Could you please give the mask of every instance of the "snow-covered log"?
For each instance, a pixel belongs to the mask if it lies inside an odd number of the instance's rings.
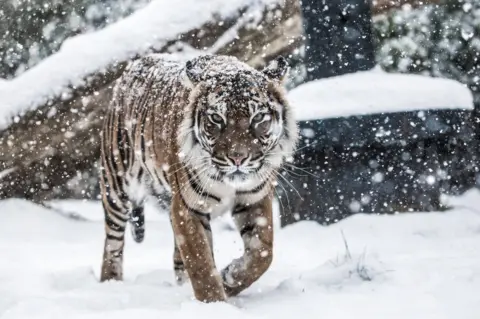
[[[291,52],[301,40],[302,30],[298,0],[186,0],[175,3],[163,0],[157,0],[128,17],[99,31],[78,36],[65,41],[60,51],[13,80],[0,82],[0,194],[0,198],[23,197],[38,201],[51,198],[79,171],[91,169],[97,161],[99,154],[99,132],[104,111],[111,96],[113,83],[121,74],[130,59],[153,52],[165,52],[184,55],[195,55],[207,52],[234,55],[255,67],[261,67],[273,57]]]

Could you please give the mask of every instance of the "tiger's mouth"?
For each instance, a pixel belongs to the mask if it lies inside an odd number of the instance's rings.
[[[250,173],[246,173],[239,170],[224,176],[223,181],[225,183],[236,188],[241,187],[251,182],[251,181],[254,177],[254,174]]]
[[[258,172],[263,165],[264,163],[263,162],[253,163],[249,163],[249,165],[242,165],[238,166],[234,165],[220,165],[214,162],[213,161],[212,165],[217,171],[217,172],[226,177],[238,177],[247,176],[252,174]]]
[[[235,180],[242,181],[240,180],[245,180],[250,176],[252,176],[254,171],[250,169],[248,169],[241,167],[217,167],[219,166],[215,167],[215,168],[219,175],[220,175],[221,179],[235,181]]]
[[[228,174],[228,176],[230,176],[232,178],[246,176],[248,173],[240,171],[241,170],[237,170],[232,173]]]
[[[262,153],[258,156],[254,157],[250,156],[240,165],[234,165],[233,161],[228,161],[227,158],[221,158],[213,156],[210,157],[210,169],[208,170],[208,174],[212,179],[230,184],[236,187],[242,187],[242,185],[249,184],[262,177],[261,171],[267,163],[264,159],[265,157]]]
[[[218,180],[223,180],[223,181],[236,183],[240,182],[244,182],[255,175],[256,169],[239,166],[223,165],[219,165],[212,162],[212,166],[211,176]]]
[[[250,173],[248,172],[244,172],[238,169],[233,172],[226,175],[226,178],[233,182],[238,181],[244,181],[249,177]]]
[[[259,179],[260,177],[258,174],[264,166],[265,162],[260,162],[253,166],[246,167],[238,166],[233,166],[227,167],[221,171],[222,176],[221,179],[228,184],[240,187],[246,183],[249,183]]]
[[[252,169],[241,167],[243,166],[229,166],[226,170],[225,175],[227,176],[231,176],[235,177],[236,176],[244,176],[250,174],[252,171]]]

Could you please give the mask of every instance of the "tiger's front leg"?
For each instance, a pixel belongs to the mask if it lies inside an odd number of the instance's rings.
[[[228,296],[235,296],[258,280],[263,273],[269,268],[273,258],[273,232],[272,209],[272,196],[266,196],[263,200],[251,206],[245,205],[236,205],[233,211],[232,215],[244,243],[244,252],[243,256],[232,261],[222,272],[225,290]]]
[[[178,285],[182,285],[188,281],[188,274],[185,269],[184,263],[180,252],[176,238],[174,237],[174,243],[173,266],[175,275],[175,279]],[[207,216],[200,216],[200,220],[205,230],[207,237],[209,241],[209,245],[212,252],[212,256],[213,260],[215,260],[213,252],[213,239],[211,229],[209,225],[210,217],[209,215]]]
[[[226,296],[221,277],[215,266],[208,232],[210,228],[209,220],[201,217],[196,211],[190,210],[183,201],[181,196],[178,192],[173,196],[172,205],[171,218],[176,244],[180,252],[181,257],[194,291],[195,297],[199,300],[205,302],[213,302],[226,300]]]

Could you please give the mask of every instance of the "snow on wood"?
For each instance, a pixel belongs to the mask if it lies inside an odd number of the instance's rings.
[[[293,89],[289,94],[290,103],[294,106],[297,120],[309,120],[372,114],[435,109],[473,109],[473,97],[469,89],[464,85],[454,80],[417,75],[387,73],[377,69],[365,71],[312,81]]]
[[[40,64],[16,78],[0,86],[0,128],[5,128],[13,116],[42,104],[47,100],[57,97],[68,100],[73,88],[88,85],[88,75],[107,69],[113,64],[125,61],[135,56],[144,54],[155,49],[160,50],[177,37],[193,29],[199,28],[209,21],[221,21],[231,19],[247,8],[249,12],[255,12],[257,20],[266,6],[279,4],[282,0],[187,0],[174,2],[167,0],[156,0],[144,8],[121,21],[96,32],[80,35],[65,41],[59,52],[44,60]],[[228,44],[229,38],[222,41]],[[230,34],[235,37],[236,33]]]

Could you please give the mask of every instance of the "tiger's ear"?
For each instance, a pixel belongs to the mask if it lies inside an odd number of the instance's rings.
[[[285,80],[288,73],[289,66],[286,60],[283,56],[279,56],[278,58],[270,62],[262,71],[269,79],[277,81],[282,82]]]
[[[194,64],[191,60],[188,60],[186,63],[186,73],[190,81],[191,81],[196,84],[197,83],[200,81],[201,77],[201,70],[198,69],[200,68],[196,68]]]
[[[195,63],[190,60],[187,60],[185,66],[185,74],[183,78],[184,85],[185,85],[190,88],[194,88],[201,80],[201,76],[202,70],[198,67],[198,63]]]

